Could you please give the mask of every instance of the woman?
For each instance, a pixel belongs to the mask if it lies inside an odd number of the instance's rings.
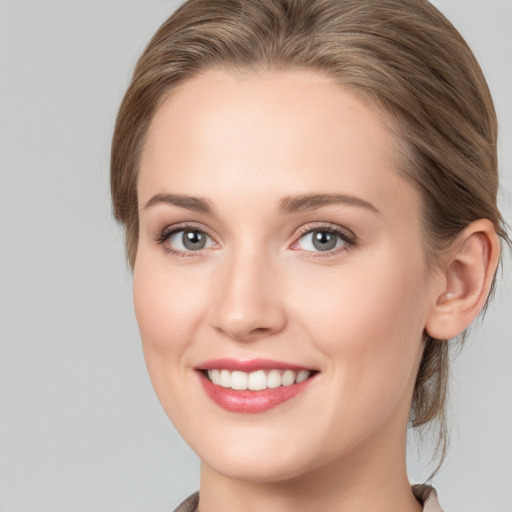
[[[125,226],[127,255],[134,272],[134,301],[149,373],[163,408],[202,462],[200,492],[182,504],[177,510],[373,510],[440,511],[434,489],[409,485],[406,471],[405,442],[407,426],[420,427],[437,420],[442,454],[446,448],[445,405],[449,340],[460,337],[488,302],[500,256],[500,239],[509,241],[497,205],[496,117],[487,85],[473,54],[449,21],[424,0],[345,1],[321,0],[191,0],[161,26],[140,58],[118,116],[112,147],[111,182],[115,216]]]

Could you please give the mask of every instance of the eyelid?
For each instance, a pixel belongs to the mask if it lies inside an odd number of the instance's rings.
[[[293,250],[300,250],[308,253],[313,257],[328,257],[349,250],[357,244],[358,240],[356,235],[349,229],[340,225],[328,222],[318,222],[316,223],[309,223],[302,226],[297,230],[294,236],[294,241],[290,247]],[[200,223],[190,222],[181,222],[183,223],[174,224],[167,226],[156,234],[155,239],[157,244],[164,246],[164,250],[178,256],[188,257],[189,256],[198,256],[202,254],[207,250],[211,250],[211,247],[194,251],[182,251],[165,244],[172,235],[181,231],[199,231],[206,234],[212,241],[215,246],[219,246],[215,236],[211,234],[211,230],[206,226]],[[324,230],[338,235],[345,243],[343,246],[326,251],[308,251],[297,247],[299,240],[305,235],[312,232]]]
[[[162,245],[165,251],[166,251],[177,256],[188,257],[198,256],[206,251],[211,249],[211,247],[197,250],[198,251],[184,251],[174,248],[166,243],[172,235],[182,231],[195,231],[202,232],[211,239],[214,245],[219,245],[215,238],[207,227],[199,223],[183,222],[177,224],[173,224],[166,227],[157,233],[155,237],[155,241],[158,245]]]
[[[327,222],[321,222],[319,223],[309,223],[299,228],[293,240],[295,240],[290,248],[293,250],[300,250],[309,253],[313,257],[329,257],[348,250],[357,244],[358,240],[356,235],[352,231],[345,227],[335,224]],[[306,234],[316,231],[321,231],[323,230],[328,231],[333,233],[340,237],[345,242],[344,246],[325,251],[308,251],[297,247],[298,242]]]

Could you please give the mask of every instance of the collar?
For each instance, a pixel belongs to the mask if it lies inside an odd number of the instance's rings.
[[[437,494],[434,488],[428,485],[423,484],[421,485],[413,485],[412,490],[414,495],[423,506],[423,512],[443,512],[440,506],[437,498]],[[199,495],[199,491],[190,496],[177,507],[173,512],[198,512]]]

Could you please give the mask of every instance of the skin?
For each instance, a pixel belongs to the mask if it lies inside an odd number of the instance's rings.
[[[405,435],[412,393],[422,351],[424,329],[460,328],[447,321],[449,305],[455,304],[463,266],[451,278],[449,261],[444,272],[429,272],[425,253],[418,192],[397,173],[395,142],[376,110],[329,78],[312,71],[268,71],[243,75],[215,68],[180,85],[158,109],[149,130],[138,179],[140,230],[134,277],[134,301],[148,370],[161,404],[184,439],[201,458],[200,512],[275,510],[419,511],[421,507],[412,495],[405,467]],[[255,415],[224,411],[204,394],[195,369],[203,361],[218,358],[267,358],[296,364],[319,371],[304,392],[272,409]],[[372,207],[345,203],[328,204],[303,211],[279,212],[283,199],[308,194],[338,194],[357,198]],[[176,253],[180,236],[162,239],[162,231],[185,222],[209,235],[205,249]],[[339,247],[327,253],[314,249],[304,230],[341,228],[355,243],[339,240]],[[175,194],[206,199],[214,213],[157,201],[145,206],[156,194]],[[496,260],[494,246],[484,251],[478,241],[487,236],[471,241],[487,262]]]

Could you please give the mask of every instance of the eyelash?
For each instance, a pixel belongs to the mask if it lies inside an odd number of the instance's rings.
[[[334,256],[351,249],[357,245],[357,236],[349,230],[333,224],[327,223],[321,223],[314,225],[307,225],[300,228],[297,233],[296,240],[292,245],[292,249],[297,245],[300,239],[309,233],[316,232],[325,232],[333,234],[337,236],[342,240],[343,244],[341,247],[336,248],[326,251],[307,251],[310,257],[317,258],[325,258]]]
[[[182,231],[195,231],[203,233],[213,240],[207,230],[200,226],[193,224],[186,223],[165,228],[158,236],[156,240],[157,244],[162,245],[164,251],[174,256],[181,257],[194,257],[196,252],[201,252],[199,251],[181,251],[173,248],[168,244],[166,243],[172,235]]]
[[[331,233],[339,237],[344,244],[340,247],[325,251],[304,251],[309,253],[310,257],[319,258],[330,257],[351,249],[357,244],[357,237],[349,230],[333,224],[324,223],[313,225],[307,225],[300,228],[297,233],[296,240],[292,246],[292,250],[299,250],[294,248],[302,237],[311,232],[320,231]],[[166,243],[172,235],[182,231],[197,231],[206,234],[209,238],[213,240],[213,238],[204,227],[188,223],[166,227],[156,238],[156,243],[162,246],[164,251],[174,256],[186,258],[195,256],[202,251],[186,251],[176,250]]]

